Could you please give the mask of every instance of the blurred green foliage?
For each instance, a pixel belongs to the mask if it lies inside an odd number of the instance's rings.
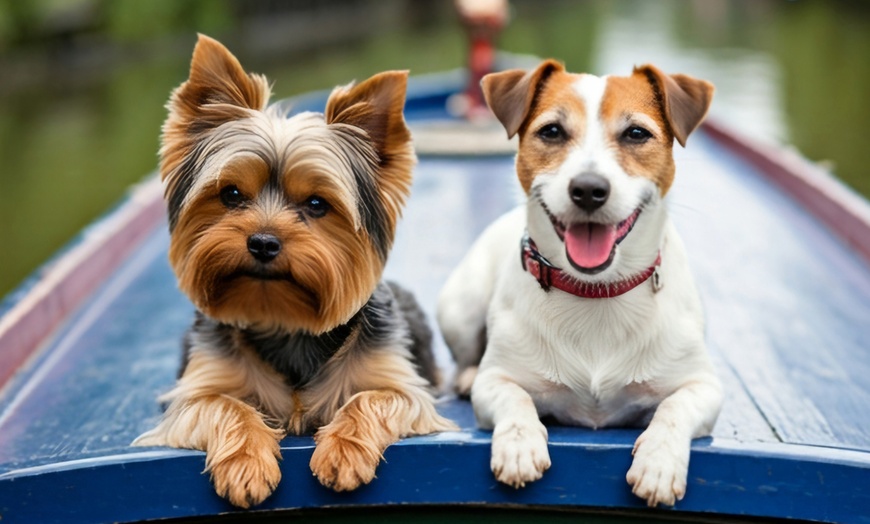
[[[118,200],[127,187],[155,169],[160,125],[165,116],[164,104],[171,89],[185,79],[196,32],[204,32],[224,41],[248,69],[266,74],[273,82],[276,98],[362,79],[382,69],[410,69],[414,75],[464,66],[467,40],[448,3],[413,0],[286,0],[282,2],[247,2],[240,0],[0,0],[0,225],[0,242],[5,254],[0,266],[0,296],[5,294],[87,224]],[[810,159],[831,162],[838,177],[870,196],[870,181],[862,135],[852,129],[870,118],[870,97],[866,96],[870,68],[870,2],[802,0],[660,0],[652,4],[661,16],[649,24],[666,22],[682,54],[702,56],[712,64],[729,58],[729,49],[746,49],[771,56],[780,69],[779,87],[790,140]],[[567,1],[512,0],[512,21],[501,36],[500,47],[510,52],[561,58],[572,71],[592,70],[606,24],[647,16],[651,3],[635,0],[574,2]],[[294,33],[300,26],[286,26],[288,20],[313,26],[316,43]],[[648,34],[629,34],[627,44],[643,51]]]
[[[233,24],[232,12],[226,1],[217,0],[102,0],[101,5],[105,14],[106,33],[116,41],[128,41],[154,37],[162,34],[178,32],[194,27],[203,32],[218,32],[231,28]]]
[[[0,0],[0,50],[14,46],[33,45],[65,31],[91,31],[102,35],[116,42],[127,42],[158,37],[165,34],[188,30],[193,26],[202,31],[218,31],[231,28],[233,24],[233,15],[230,3],[225,0]]]
[[[862,136],[857,132],[870,118],[870,27],[868,20],[870,5],[844,8],[823,2],[808,2],[799,9],[786,10],[777,20],[775,31],[778,37],[770,48],[785,70],[784,96],[791,140],[806,157],[829,163],[837,175],[864,195],[870,198],[870,157]]]

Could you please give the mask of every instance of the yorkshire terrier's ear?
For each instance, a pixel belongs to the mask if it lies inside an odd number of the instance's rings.
[[[252,110],[262,110],[267,104],[270,92],[266,79],[260,75],[246,74],[238,61],[222,44],[204,35],[200,35],[193,53],[189,78],[172,92],[167,108],[169,113],[162,129],[160,156],[160,174],[165,183],[165,193],[170,205],[170,228],[174,227],[174,216],[190,185],[193,175],[189,156],[204,133],[227,122],[248,116]]]
[[[356,126],[366,131],[378,152],[382,164],[390,161],[392,156],[404,150],[410,140],[410,133],[404,121],[403,114],[407,85],[408,71],[387,71],[375,75],[361,83],[338,87],[333,90],[326,104],[325,119],[328,124],[341,123]]]
[[[401,213],[401,208],[409,194],[415,157],[410,132],[405,123],[403,115],[408,75],[408,71],[387,71],[373,76],[364,82],[335,88],[328,99],[325,110],[325,119],[328,124],[343,124],[355,126],[365,131],[371,140],[378,157],[376,177],[381,203],[386,213],[387,237],[392,239],[396,222]]]
[[[246,110],[263,110],[271,94],[266,78],[256,74],[247,74],[235,56],[219,42],[207,36],[200,34],[192,56],[189,79],[173,92],[169,107],[175,116],[183,120],[191,120],[206,128],[215,127],[227,121],[245,116]]]

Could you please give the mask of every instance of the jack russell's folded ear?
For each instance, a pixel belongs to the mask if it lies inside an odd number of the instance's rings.
[[[663,113],[677,141],[684,147],[689,134],[694,131],[703,120],[707,113],[711,103],[715,87],[710,82],[681,74],[667,75],[654,66],[648,64],[634,68],[634,74],[643,74],[658,89],[662,96]]]
[[[539,86],[544,83],[552,73],[564,71],[564,65],[554,60],[546,60],[533,71],[527,71],[516,69],[490,74],[483,77],[481,85],[487,104],[506,130],[509,139],[516,135],[531,112],[536,94],[539,90]]]

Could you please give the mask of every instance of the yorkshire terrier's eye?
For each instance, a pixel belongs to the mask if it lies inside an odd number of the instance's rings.
[[[307,215],[313,218],[320,218],[326,215],[330,208],[329,203],[321,197],[316,195],[312,195],[306,199],[303,205],[304,210]]]
[[[234,208],[238,207],[244,203],[246,199],[239,189],[234,185],[230,185],[221,189],[220,194],[220,199],[223,205],[229,208]]]

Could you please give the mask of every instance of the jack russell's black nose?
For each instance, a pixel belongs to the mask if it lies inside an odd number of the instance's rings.
[[[600,175],[592,173],[584,173],[571,180],[568,190],[571,199],[575,205],[586,212],[591,213],[606,203],[610,193],[610,184],[608,180]]]
[[[254,258],[263,263],[267,263],[273,260],[280,253],[282,245],[280,241],[275,235],[259,233],[250,236],[247,241],[247,248]]]

